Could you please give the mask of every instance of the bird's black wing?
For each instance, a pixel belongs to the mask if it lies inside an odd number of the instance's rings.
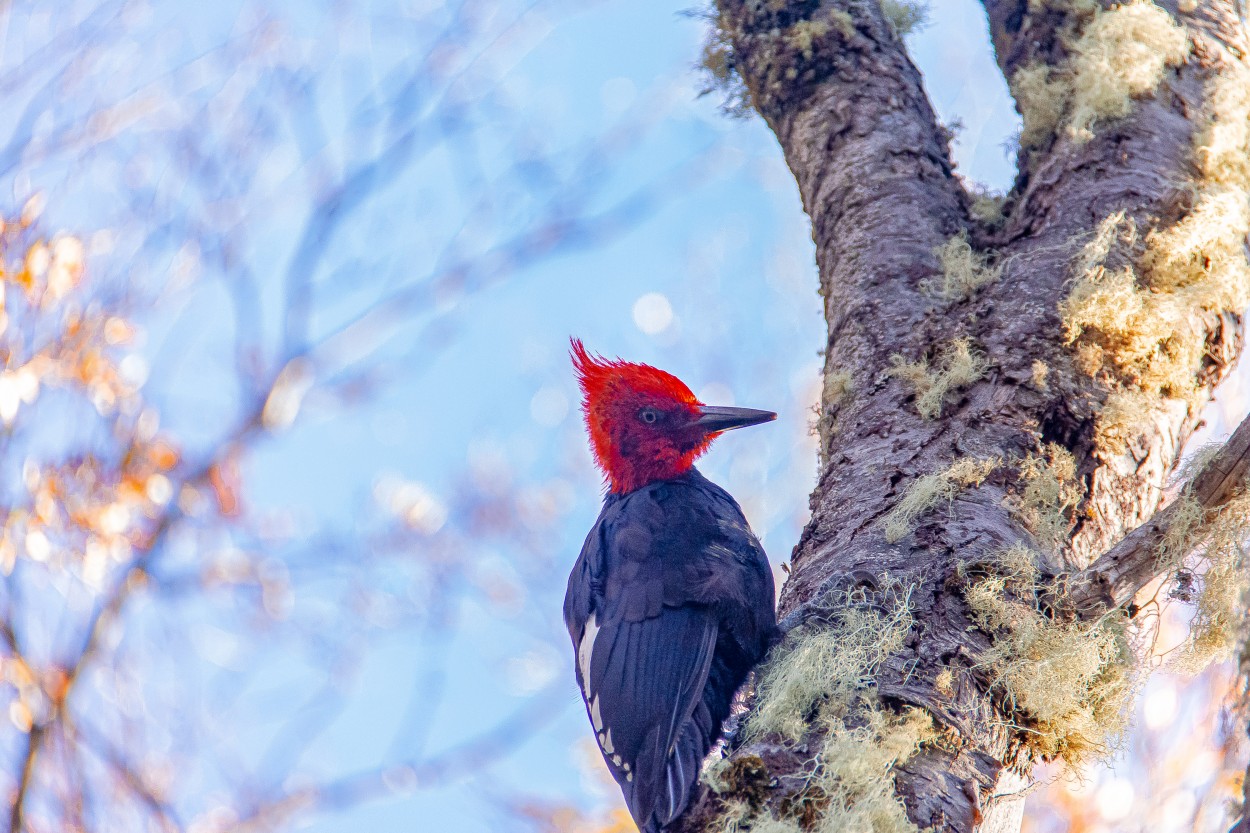
[[[725,692],[708,686],[709,673],[726,675],[716,663],[717,641],[724,642],[725,601],[740,595],[720,585],[738,572],[725,562],[727,542],[722,502],[718,497],[684,483],[645,488],[622,498],[610,497],[574,568],[565,602],[565,618],[576,653],[578,682],[603,755],[623,792],[634,819],[645,833],[660,829],[684,810],[704,756],[714,741],[739,678]],[[771,579],[768,575],[768,595],[762,604],[771,612]]]
[[[636,622],[610,618],[596,636],[586,687],[588,709],[601,748],[636,820],[643,826],[653,817],[661,824],[671,821],[686,805],[689,791],[706,750],[693,738],[678,749],[678,743],[700,703],[709,672],[717,633],[716,623],[706,610],[691,608],[666,609],[661,615]]]

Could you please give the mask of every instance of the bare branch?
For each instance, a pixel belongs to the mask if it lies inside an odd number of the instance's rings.
[[[182,517],[182,511],[177,502],[171,502],[160,518],[148,541],[148,545],[137,552],[128,564],[121,569],[112,588],[97,607],[86,627],[86,635],[80,648],[68,663],[69,669],[58,697],[54,698],[51,713],[45,721],[33,725],[28,735],[27,746],[21,760],[21,773],[10,816],[10,833],[19,833],[23,828],[24,806],[28,798],[34,766],[50,727],[64,720],[70,698],[89,667],[96,657],[110,630],[121,616],[124,609],[136,590],[144,586],[150,565],[158,555],[168,534]],[[206,485],[220,461],[220,455],[227,453],[259,428],[262,404],[257,404],[231,435],[231,439],[215,447],[218,453],[193,470],[181,484],[194,487]]]
[[[176,810],[160,797],[157,792],[127,759],[124,753],[105,737],[86,726],[67,720],[66,725],[69,732],[81,742],[82,746],[96,755],[116,773],[121,781],[156,817],[165,833],[177,833],[185,828],[178,820]]]
[[[564,684],[555,684],[539,694],[495,726],[438,754],[422,760],[410,761],[356,773],[326,783],[302,788],[275,797],[255,807],[230,828],[230,833],[252,833],[269,829],[315,809],[333,809],[390,793],[425,789],[479,772],[483,766],[498,759],[534,735],[566,708],[569,702],[563,695]]]
[[[33,725],[27,734],[25,749],[21,756],[20,771],[16,793],[10,813],[9,829],[10,833],[20,833],[24,828],[24,818],[26,797],[29,793],[36,761],[48,728],[47,724]]]

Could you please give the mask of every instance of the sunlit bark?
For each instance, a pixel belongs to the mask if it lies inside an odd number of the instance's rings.
[[[781,599],[781,616],[821,609],[826,617],[800,629],[811,635],[848,599],[906,593],[915,624],[902,648],[872,670],[874,684],[832,730],[826,702],[805,713],[810,731],[798,741],[747,733],[729,761],[760,761],[765,774],[746,785],[734,779],[688,814],[686,830],[697,830],[718,814],[774,818],[800,827],[856,797],[812,769],[813,757],[846,727],[915,706],[933,719],[938,735],[890,771],[911,824],[936,831],[1018,830],[1022,800],[1015,796],[1036,762],[1058,756],[1075,761],[1093,753],[1075,748],[1091,738],[1040,720],[1005,674],[1020,637],[970,594],[994,586],[1009,605],[1037,592],[1037,616],[1062,634],[1073,616],[1115,629],[1134,614],[1133,594],[1149,580],[1179,567],[1159,555],[1167,519],[1140,533],[1136,559],[1126,533],[1151,520],[1203,407],[1240,352],[1246,291],[1246,171],[1235,155],[1245,151],[1246,94],[1246,37],[1234,2],[1103,4],[1091,2],[985,2],[997,55],[1026,120],[1019,175],[998,216],[989,216],[953,173],[946,140],[901,42],[875,1],[760,3],[719,0],[718,27],[752,103],[776,134],[812,222],[828,329],[821,439],[825,463]],[[1243,486],[1239,475],[1196,487],[1206,519]],[[1027,587],[1001,566],[1002,553],[1026,551],[1039,573]],[[972,257],[955,258],[962,237],[972,244]],[[1052,480],[1052,496],[1040,499],[1039,478]],[[1213,301],[1194,287],[1229,290]],[[1239,446],[1224,453],[1222,465],[1244,454]],[[1143,77],[1117,77],[1126,66]],[[1228,216],[1211,210],[1226,199]]]

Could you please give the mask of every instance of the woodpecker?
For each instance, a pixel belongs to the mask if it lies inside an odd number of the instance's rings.
[[[587,537],[569,578],[563,613],[575,654],[575,673],[600,750],[641,833],[659,833],[682,813],[691,799],[704,757],[718,738],[734,694],[778,637],[772,575],[765,553],[733,497],[699,473],[692,464],[723,431],[775,420],[770,411],[703,405],[677,377],[651,366],[593,356],[574,338],[570,352],[583,396],[583,409],[592,452],[609,486],[601,513]]]

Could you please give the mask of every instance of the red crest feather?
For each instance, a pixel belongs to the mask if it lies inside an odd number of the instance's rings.
[[[707,449],[710,439],[689,426],[699,415],[699,402],[688,386],[671,374],[649,365],[608,359],[589,352],[579,339],[572,338],[570,354],[583,396],[582,407],[594,457],[614,492],[629,491],[654,480],[675,477],[689,469],[695,459]],[[634,417],[646,407],[677,415],[668,430],[641,425]]]

